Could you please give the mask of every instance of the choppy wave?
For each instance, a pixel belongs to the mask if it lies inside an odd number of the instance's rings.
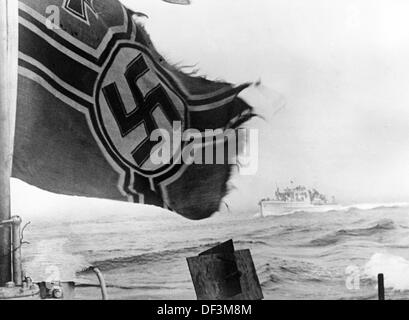
[[[386,208],[398,208],[409,207],[409,203],[407,202],[392,202],[390,203],[367,203],[349,205],[344,208],[348,210],[354,209],[361,210],[370,210]]]
[[[233,243],[236,245],[261,245],[268,246],[269,244],[267,242],[259,240],[238,240]]]
[[[160,261],[170,261],[180,259],[181,256],[184,257],[191,255],[195,256],[201,252],[215,246],[219,243],[219,242],[203,244],[196,246],[187,247],[167,250],[163,250],[131,256],[122,256],[108,259],[104,260],[95,261],[91,264],[96,267],[102,271],[108,271],[120,268],[124,268],[128,267],[132,265],[148,265],[148,264]],[[264,242],[260,241],[236,241],[235,244],[261,244],[268,245]],[[86,273],[91,272],[88,270],[83,270],[78,273]]]
[[[24,263],[29,275],[39,281],[49,278],[47,266],[52,265],[61,268],[63,279],[68,278],[67,272],[77,271],[90,265],[97,267],[105,274],[113,298],[160,298],[194,299],[195,295],[185,257],[195,256],[221,242],[233,238],[236,248],[250,249],[264,295],[268,299],[371,299],[376,298],[376,277],[379,272],[384,273],[388,299],[407,298],[409,287],[409,264],[407,252],[409,245],[409,212],[407,203],[373,203],[339,207],[336,211],[326,209],[328,213],[316,212],[299,212],[295,215],[255,219],[243,213],[221,218],[216,217],[189,227],[178,219],[152,222],[149,226],[149,235],[138,219],[125,220],[112,215],[112,219],[105,219],[98,228],[94,230],[94,223],[74,224],[69,227],[70,234],[66,241],[60,241],[61,230],[68,230],[58,225],[41,225],[36,229],[30,229],[24,237],[34,244],[23,248],[26,253]],[[346,290],[347,268],[352,265],[360,271],[360,290]],[[94,287],[96,275],[83,271],[73,275],[82,282],[90,282],[89,286]],[[88,299],[90,290],[85,288],[76,292]],[[116,223],[116,229],[112,228],[112,220]],[[379,252],[381,247],[384,253],[372,254]],[[122,230],[121,223],[126,224]],[[95,232],[89,233],[88,228]]]
[[[392,230],[396,228],[394,221],[390,219],[384,219],[379,221],[374,225],[364,228],[341,229],[322,237],[314,239],[309,242],[309,245],[316,246],[326,246],[335,244],[347,237],[361,237],[370,236],[382,232],[389,230]]]
[[[176,288],[173,286],[166,286],[162,284],[158,285],[127,285],[129,286],[124,285],[110,284],[106,284],[107,289],[108,288],[112,288],[124,290],[159,290],[157,289],[164,290],[173,290]],[[76,288],[82,288],[93,287],[100,288],[100,284],[98,283],[86,282],[76,282],[75,285]]]
[[[121,268],[125,268],[131,265],[145,265],[159,261],[165,260],[167,261],[175,259],[178,259],[179,255],[186,253],[193,252],[193,248],[184,248],[180,249],[170,250],[148,253],[132,256],[117,257],[115,258],[97,261],[93,262],[92,265],[98,268],[102,271],[108,271],[117,269]],[[84,271],[80,273],[86,273],[89,271]]]
[[[368,211],[382,209],[388,209],[409,207],[409,202],[393,202],[391,203],[365,203],[348,205],[344,206],[340,205],[320,206],[309,208],[305,208],[295,209],[286,213],[281,215],[277,215],[273,213],[268,211],[264,212],[262,217],[260,212],[255,213],[253,217],[255,218],[272,217],[280,217],[288,215],[308,213],[330,213],[345,212],[364,211]]]

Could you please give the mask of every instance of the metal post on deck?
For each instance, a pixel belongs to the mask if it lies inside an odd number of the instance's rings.
[[[12,167],[12,160],[15,122],[17,93],[17,67],[18,45],[18,1],[12,0],[2,0],[0,3],[0,221],[9,220],[11,216],[10,203],[10,179]],[[6,225],[0,228],[0,286],[3,286],[12,280],[12,245],[11,240],[12,228]]]
[[[13,281],[17,286],[21,286],[23,283],[22,258],[21,260],[21,247],[22,243],[20,233],[20,231],[22,220],[19,216],[13,216],[12,219],[13,220],[12,227],[12,271]]]
[[[381,300],[385,300],[384,285],[384,275],[381,273],[382,274],[378,274],[378,299]]]
[[[21,238],[20,234],[21,218],[17,216],[11,216],[10,186],[10,179],[12,171],[13,152],[15,128],[17,100],[18,54],[18,0],[0,0],[0,299],[15,299],[33,297],[39,294],[39,289],[37,285],[33,284],[30,278],[23,278],[21,263]]]

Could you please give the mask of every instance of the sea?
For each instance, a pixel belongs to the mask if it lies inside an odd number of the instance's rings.
[[[23,263],[26,273],[35,281],[69,280],[77,282],[76,299],[100,299],[100,290],[92,285],[98,284],[96,275],[87,268],[94,266],[100,269],[108,286],[109,299],[197,299],[185,258],[195,256],[219,243],[233,238],[235,249],[250,249],[265,299],[377,299],[377,273],[384,273],[386,299],[409,299],[409,203],[387,203],[383,204],[357,204],[339,207],[335,210],[296,211],[284,216],[261,216],[256,212],[224,212],[202,221],[190,221],[167,211],[141,207],[113,212],[56,219],[36,218],[24,229]]]

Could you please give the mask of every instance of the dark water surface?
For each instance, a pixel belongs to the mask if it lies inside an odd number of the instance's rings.
[[[321,212],[299,212],[279,217],[258,217],[254,214],[220,214],[208,220],[196,222],[183,219],[173,214],[159,212],[141,215],[129,212],[103,215],[97,219],[74,219],[57,221],[35,221],[25,230],[25,239],[32,244],[24,246],[24,267],[34,280],[61,279],[75,279],[80,282],[97,283],[94,274],[80,271],[91,265],[98,267],[103,273],[108,284],[110,297],[116,299],[196,299],[185,257],[194,256],[219,242],[234,238],[236,249],[250,248],[266,299],[375,299],[377,294],[375,278],[378,272],[385,273],[386,297],[393,299],[409,298],[409,261],[409,206],[400,204],[378,205],[373,204],[344,207],[337,211]],[[98,288],[77,289],[77,298],[99,299]]]

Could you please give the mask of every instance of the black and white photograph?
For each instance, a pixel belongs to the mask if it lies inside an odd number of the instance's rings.
[[[409,300],[409,1],[396,0],[0,0],[0,306],[4,300],[101,300],[156,301],[149,311],[152,319],[237,316],[260,320],[253,303],[288,300]]]

